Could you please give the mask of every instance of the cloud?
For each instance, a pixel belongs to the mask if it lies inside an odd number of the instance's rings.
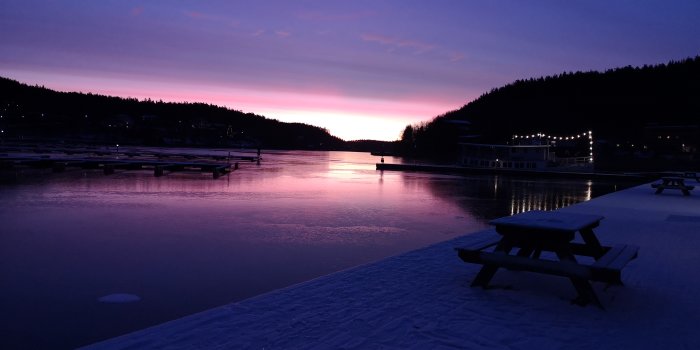
[[[251,32],[251,36],[256,37],[258,37],[262,35],[266,32],[264,29],[260,29],[256,31],[252,33]]]
[[[466,57],[466,55],[458,52],[454,52],[450,54],[449,55],[449,61],[452,62],[458,62],[464,60]]]
[[[383,46],[387,46],[390,50],[400,48],[406,48],[410,49],[415,50],[415,53],[422,53],[426,52],[431,51],[437,47],[434,45],[415,40],[404,39],[375,34],[362,34],[361,37],[362,41],[377,43]]]
[[[278,37],[282,38],[286,38],[290,36],[292,34],[288,31],[276,30],[275,33]]]
[[[375,15],[376,13],[372,11],[364,11],[344,13],[330,13],[319,11],[305,11],[303,12],[296,13],[296,17],[303,20],[320,21],[351,21],[358,20],[371,17]]]
[[[143,7],[139,6],[140,7],[136,7],[132,8],[130,12],[132,16],[140,16],[143,12]]]
[[[214,19],[212,16],[204,14],[200,12],[194,11],[184,11],[183,14],[188,17],[194,19],[202,20],[209,19]]]

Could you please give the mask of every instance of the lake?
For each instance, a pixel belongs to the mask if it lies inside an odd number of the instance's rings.
[[[210,174],[175,173],[155,178],[150,171],[122,171],[105,177],[100,170],[70,170],[63,173],[32,173],[13,183],[0,185],[0,348],[70,348],[91,343],[370,262],[486,228],[490,219],[534,209],[552,210],[633,185],[603,181],[538,179],[503,176],[455,176],[423,173],[376,171],[375,164],[380,159],[365,153],[338,152],[264,151],[262,164],[244,163],[230,175],[213,180]],[[98,299],[117,293],[126,293],[138,297],[137,302],[109,303]],[[444,259],[457,259],[457,255],[447,251]],[[386,162],[402,162],[388,156]]]

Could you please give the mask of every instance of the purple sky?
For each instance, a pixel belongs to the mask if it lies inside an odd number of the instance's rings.
[[[327,128],[333,134],[345,139],[397,139],[406,124],[426,121],[439,114],[458,108],[487,91],[518,79],[581,70],[602,70],[619,66],[663,63],[700,54],[700,0],[640,0],[608,1],[435,0],[269,1],[132,1],[126,0],[70,1],[0,0],[0,75],[28,83],[65,91],[78,91],[170,101],[194,101],[212,103],[285,121],[303,122]]]

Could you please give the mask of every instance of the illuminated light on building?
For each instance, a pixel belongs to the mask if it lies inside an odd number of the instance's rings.
[[[540,132],[535,134],[527,135],[513,135],[513,139],[528,139],[537,137],[541,139],[545,138],[554,142],[557,140],[574,140],[579,139],[587,136],[589,140],[589,153],[587,158],[591,164],[593,161],[593,141],[592,130],[589,130],[580,134],[576,134],[569,136],[558,136],[548,135],[544,133]],[[670,139],[670,135],[668,138]]]

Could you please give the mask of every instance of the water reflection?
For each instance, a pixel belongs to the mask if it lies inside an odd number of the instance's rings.
[[[541,179],[530,177],[522,177],[498,175],[482,175],[480,176],[466,176],[457,181],[451,181],[444,177],[441,181],[433,181],[428,183],[429,188],[435,195],[455,201],[466,211],[485,221],[500,217],[533,210],[555,210],[581,202],[603,194],[612,192],[622,188],[633,186],[636,182],[615,181],[615,182],[600,180],[594,181],[583,179]],[[406,175],[406,182],[411,182],[411,175]]]
[[[16,185],[0,187],[0,284],[0,323],[7,326],[0,340],[0,348],[72,348],[355,266],[485,228],[489,219],[529,209],[551,209],[590,198],[611,189],[597,182],[546,180],[485,176],[465,177],[422,173],[380,172],[375,170],[376,157],[360,153],[332,152],[264,152],[262,164],[246,163],[225,178],[212,180],[210,174],[171,174],[157,178],[147,171],[125,171],[106,176],[99,171],[72,171],[20,179]],[[97,302],[99,297],[116,293],[138,294],[140,302],[121,305],[108,305]]]

